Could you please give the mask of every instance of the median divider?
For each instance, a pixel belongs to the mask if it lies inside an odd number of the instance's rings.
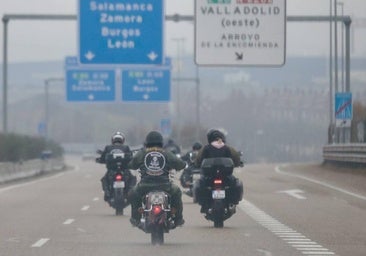
[[[347,144],[333,144],[327,145],[323,147],[323,157],[324,161],[329,162],[337,162],[346,164],[347,163],[366,165],[366,144],[364,143],[349,143]]]
[[[16,162],[0,162],[0,183],[4,183],[21,179],[32,177],[49,173],[59,171],[66,169],[66,166],[64,162],[63,158],[50,158],[48,159],[35,159],[26,161]]]

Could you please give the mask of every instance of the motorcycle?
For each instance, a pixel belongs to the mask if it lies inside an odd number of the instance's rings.
[[[166,192],[162,191],[151,191],[145,195],[143,199],[142,206],[139,210],[142,216],[138,227],[146,233],[151,233],[151,243],[154,245],[162,245],[164,242],[164,233],[169,233],[169,230],[175,228],[175,225],[173,220],[174,214],[174,208],[170,208],[170,196]]]
[[[193,202],[196,203],[197,201],[196,197],[194,193],[194,184],[200,179],[201,175],[201,171],[200,169],[193,166],[188,166],[189,170],[184,170],[180,178],[180,182],[183,188],[186,188],[185,194],[193,198]],[[185,172],[188,172],[188,174],[183,173]]]
[[[124,215],[124,208],[129,205],[128,196],[128,192],[131,186],[135,185],[137,179],[130,173],[126,167],[130,159],[130,155],[122,152],[117,153],[110,153],[106,155],[106,162],[111,171],[107,178],[111,181],[107,183],[111,185],[108,188],[111,193],[111,198],[107,201],[111,207],[115,209],[115,215]],[[102,163],[102,161],[98,160],[96,161]],[[96,152],[101,153],[101,150]]]
[[[183,171],[179,179],[182,187],[188,189],[185,193],[187,195],[193,198],[193,202],[196,203],[197,201],[194,194],[194,186],[195,182],[199,180],[201,175],[201,171],[200,168],[195,167],[194,162],[197,155],[197,152],[190,152],[189,155],[188,159],[183,159],[187,162],[187,166]]]
[[[233,173],[234,164],[231,158],[208,158],[203,160],[201,167],[202,173],[206,177],[205,182],[205,186],[204,188],[206,192],[209,192],[208,207],[204,213],[206,214],[205,218],[214,222],[214,228],[222,228],[224,225],[224,221],[232,216],[236,211],[236,205],[229,202],[228,197],[230,193],[230,188],[229,180],[226,178]]]

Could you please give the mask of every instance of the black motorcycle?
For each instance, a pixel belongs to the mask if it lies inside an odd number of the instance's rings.
[[[231,203],[229,199],[230,194],[232,189],[229,181],[227,177],[233,173],[234,164],[231,158],[208,158],[203,160],[201,167],[202,173],[205,178],[205,185],[203,189],[208,196],[207,209],[205,209],[205,214],[206,219],[213,221],[215,228],[222,228],[224,225],[224,221],[232,216],[236,211],[236,205]]]
[[[180,181],[181,186],[186,189],[185,194],[193,198],[193,202],[195,203],[197,202],[194,195],[194,191],[193,188],[196,181],[200,179],[201,173],[201,169],[196,167],[194,164],[195,159],[197,155],[197,152],[190,152],[188,155],[188,159],[185,159],[181,158],[187,163],[187,167],[183,170],[181,175],[179,179]]]
[[[116,215],[124,215],[124,208],[129,205],[128,196],[128,192],[130,188],[136,184],[136,177],[132,175],[128,169],[127,170],[127,165],[131,158],[131,154],[127,153],[122,153],[110,153],[106,155],[106,159],[105,161],[109,169],[109,173],[107,177],[109,186],[108,189],[111,195],[108,202],[111,207],[115,209]],[[97,157],[97,162],[103,162],[99,161]],[[101,151],[96,151],[99,153]]]

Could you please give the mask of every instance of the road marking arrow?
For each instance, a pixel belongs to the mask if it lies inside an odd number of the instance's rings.
[[[306,197],[299,194],[304,193],[304,191],[298,189],[294,189],[292,190],[287,190],[277,192],[279,193],[285,193],[289,195],[298,199],[306,199]]]

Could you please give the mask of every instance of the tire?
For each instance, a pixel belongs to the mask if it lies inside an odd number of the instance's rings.
[[[116,210],[116,214],[115,212],[116,216],[124,215],[124,209],[119,207],[118,207],[114,210]]]
[[[124,210],[125,204],[124,206],[123,190],[119,189],[115,189],[114,192],[114,203],[115,213],[118,217],[118,215],[122,215],[124,214]]]
[[[214,227],[217,228],[223,228],[224,226],[224,221],[221,219],[215,219],[214,222]]]
[[[196,195],[195,195],[193,187],[190,188],[192,195],[193,203],[198,203]]]
[[[151,241],[152,245],[160,245],[164,244],[164,232],[161,226],[154,228],[151,233]]]
[[[222,200],[215,200],[213,206],[213,217],[214,227],[217,228],[223,228],[224,226],[224,204]]]

